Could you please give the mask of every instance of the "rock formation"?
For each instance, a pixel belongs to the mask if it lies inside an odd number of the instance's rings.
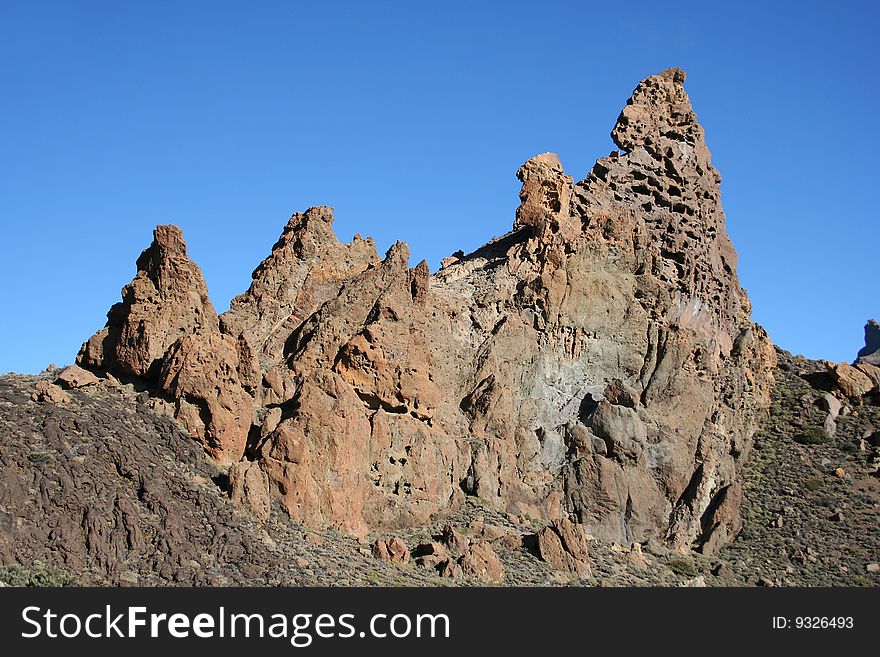
[[[857,353],[857,364],[867,364],[876,366],[880,366],[880,324],[875,320],[871,319],[866,324],[864,328],[865,340],[865,346]]]
[[[340,243],[332,231],[332,209],[321,206],[293,216],[267,259],[255,270],[250,288],[219,319],[211,306],[201,273],[189,259],[178,228],[158,227],[153,245],[138,259],[138,274],[109,313],[107,326],[84,345],[77,363],[95,371],[139,378],[171,402],[174,414],[215,459],[234,464],[245,456],[265,473],[273,496],[292,517],[314,527],[332,526],[356,534],[422,522],[473,495],[496,508],[549,521],[575,519],[595,535],[624,544],[661,539],[681,550],[715,551],[738,532],[741,495],[738,476],[758,420],[768,406],[775,354],[765,332],[749,320],[750,305],[736,278],[736,255],[726,233],[717,174],[677,68],[641,81],[619,117],[611,136],[621,150],[599,160],[585,179],[574,184],[554,154],[536,155],[517,171],[523,187],[512,232],[467,255],[459,252],[431,277],[424,261],[410,270],[408,246],[397,242],[380,260],[371,239]],[[261,481],[247,464],[247,481]]]
[[[867,322],[864,328],[865,338],[865,346],[858,352],[857,357],[853,364],[845,363],[826,363],[827,370],[836,391],[841,397],[846,398],[861,404],[863,398],[880,393],[880,325],[877,321],[872,319]]]

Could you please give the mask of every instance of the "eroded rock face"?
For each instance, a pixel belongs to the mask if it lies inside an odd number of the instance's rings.
[[[258,379],[258,368],[248,345],[243,339],[237,340],[216,330],[191,334],[177,340],[168,350],[162,362],[157,381],[161,390],[175,400],[175,415],[193,436],[201,441],[209,455],[221,462],[234,463],[243,456],[249,432],[253,422],[254,401],[251,392]]]
[[[593,534],[625,545],[659,538],[684,551],[697,547],[711,552],[733,538],[739,528],[738,469],[748,454],[757,421],[768,405],[775,354],[764,331],[749,321],[750,305],[735,276],[736,255],[726,233],[717,174],[684,87],[684,72],[674,68],[640,82],[611,135],[621,150],[599,160],[586,179],[574,183],[553,153],[533,157],[517,172],[523,186],[512,232],[468,255],[457,253],[432,277],[424,261],[410,270],[408,247],[399,242],[380,260],[370,239],[341,244],[332,232],[332,209],[321,206],[293,216],[267,259],[255,270],[250,288],[217,321],[197,269],[186,257],[179,234],[164,231],[139,261],[139,273],[110,314],[109,326],[85,344],[79,360],[84,366],[140,375],[175,401],[175,414],[217,459],[236,461],[246,449],[268,478],[272,493],[290,515],[314,527],[333,526],[353,533],[423,522],[474,494],[496,508],[551,521],[574,517]]]

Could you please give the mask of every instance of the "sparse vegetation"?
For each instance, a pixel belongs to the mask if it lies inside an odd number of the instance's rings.
[[[28,455],[29,460],[33,463],[38,464],[46,464],[51,462],[54,460],[54,456],[50,452],[42,450],[35,450]]]
[[[673,557],[667,562],[667,566],[677,575],[684,577],[694,577],[698,574],[693,560],[687,557],[681,557]]]
[[[47,569],[41,565],[36,565],[30,569],[15,565],[17,566],[0,566],[0,582],[6,586],[21,587],[64,587],[77,585],[76,578],[70,574],[55,570]]]
[[[805,429],[794,437],[795,441],[801,444],[809,445],[824,444],[830,442],[831,437],[823,427],[813,426]]]
[[[819,490],[824,486],[824,482],[822,477],[817,476],[807,479],[804,483],[804,485],[809,491],[814,492]]]

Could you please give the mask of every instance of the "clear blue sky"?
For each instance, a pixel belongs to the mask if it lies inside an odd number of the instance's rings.
[[[776,344],[812,357],[851,361],[862,342],[862,327],[867,317],[880,317],[877,289],[878,170],[880,102],[877,4],[862,2],[528,2],[89,2],[2,1],[0,8],[0,211],[2,221],[0,371],[32,371],[72,361],[81,343],[101,326],[158,222],[181,225],[195,261],[202,267],[218,312],[249,285],[251,271],[265,256],[291,213],[319,203],[335,206],[337,235],[347,241],[357,232],[374,236],[382,253],[396,238],[409,242],[413,265],[424,256],[435,270],[440,258],[459,249],[470,250],[509,229],[518,200],[515,171],[529,156],[549,150],[557,153],[577,180],[613,148],[608,132],[637,81],[672,65],[688,70],[688,88],[722,177],[729,232],[740,255],[739,274],[753,301],[754,319],[765,326]]]

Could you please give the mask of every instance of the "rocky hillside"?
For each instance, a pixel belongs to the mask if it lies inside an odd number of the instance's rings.
[[[575,184],[554,154],[537,155],[517,171],[523,189],[511,232],[470,254],[457,253],[432,275],[425,261],[410,269],[408,247],[399,241],[380,259],[370,238],[341,243],[332,231],[332,209],[319,206],[294,215],[245,291],[219,316],[178,228],[160,225],[102,330],[85,342],[74,367],[33,378],[5,376],[0,391],[7,440],[0,450],[0,558],[14,581],[78,574],[79,582],[207,584],[481,582],[528,584],[579,582],[626,584],[749,580],[760,570],[769,583],[785,579],[765,556],[764,513],[794,513],[764,508],[753,492],[788,469],[777,467],[756,483],[757,469],[790,456],[784,441],[800,440],[793,449],[833,450],[851,422],[876,401],[875,324],[857,364],[793,365],[784,353],[773,388],[777,355],[763,329],[749,321],[750,304],[736,277],[736,256],[726,232],[717,173],[684,87],[684,72],[671,68],[638,84],[611,133],[619,150],[598,161],[587,177]],[[819,424],[781,430],[813,417],[790,403],[787,389],[804,385],[803,403],[827,406]],[[753,436],[772,408],[773,413],[756,445]],[[725,549],[744,527],[743,539]]]
[[[736,540],[717,554],[681,553],[656,540],[622,545],[577,532],[575,525],[499,512],[476,496],[428,524],[390,532],[377,529],[359,540],[332,529],[314,531],[286,515],[276,499],[260,518],[236,498],[249,494],[242,480],[230,482],[228,470],[209,458],[175,421],[152,410],[148,393],[111,379],[100,380],[73,369],[48,371],[38,377],[14,375],[0,376],[0,420],[5,441],[0,457],[0,584],[226,585],[465,585],[495,583],[508,585],[715,586],[746,585],[875,585],[880,583],[880,430],[880,397],[876,386],[867,394],[848,399],[841,391],[831,364],[794,357],[779,349],[771,412],[756,436],[754,447],[743,469],[742,531]]]

